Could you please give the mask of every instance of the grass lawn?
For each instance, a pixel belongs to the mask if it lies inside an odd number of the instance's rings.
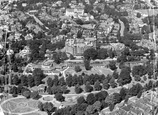
[[[89,74],[87,75],[96,74],[102,75],[103,73],[106,77],[108,74],[112,75],[113,71],[111,71],[111,69],[101,66],[97,66],[90,68],[92,69],[87,71],[85,68],[86,67],[81,66],[79,67],[83,70],[81,72],[77,72],[75,71],[75,67],[70,67],[66,72],[66,74],[69,74],[76,75],[74,74],[78,75],[82,75],[82,73]]]

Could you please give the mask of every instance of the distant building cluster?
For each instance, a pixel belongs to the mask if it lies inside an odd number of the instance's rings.
[[[65,43],[65,46],[66,52],[71,54],[75,56],[82,56],[83,52],[87,49],[90,48],[96,48],[96,38],[82,38],[84,39],[80,38],[82,39],[78,38],[74,38],[76,39],[67,39]]]

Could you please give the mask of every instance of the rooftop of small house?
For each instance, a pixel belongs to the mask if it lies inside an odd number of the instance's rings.
[[[82,28],[89,29],[94,29],[95,25],[89,24],[85,24],[81,26]]]

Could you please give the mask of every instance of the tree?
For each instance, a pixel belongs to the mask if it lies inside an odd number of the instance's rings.
[[[143,88],[141,84],[137,83],[137,84],[132,86],[129,91],[129,95],[134,96],[136,96],[139,92],[143,90]]]
[[[43,108],[43,104],[40,100],[38,103],[38,107],[40,111],[44,111]]]
[[[107,105],[114,104],[114,95],[112,94],[110,95],[108,95],[105,100],[106,104],[107,103],[109,104]]]
[[[93,105],[95,103],[96,99],[93,93],[89,93],[91,94],[88,94],[86,100],[89,105]]]
[[[43,110],[49,114],[47,115],[51,115],[55,110],[55,108],[53,104],[48,102],[44,103],[43,104]]]
[[[82,38],[83,30],[79,30],[77,33],[77,38]],[[82,21],[82,20],[81,19],[81,21]],[[81,25],[82,25],[82,24],[81,23]]]
[[[53,86],[53,82],[52,78],[48,78],[47,81],[47,83],[48,87],[52,87]]]
[[[23,87],[20,83],[17,88],[17,90],[18,94],[22,94]]]
[[[95,107],[93,105],[89,105],[86,109],[86,115],[90,115],[95,113]]]
[[[42,83],[42,79],[45,78],[45,75],[44,75],[42,70],[40,68],[36,68],[35,70],[34,68],[33,74],[36,87],[37,86],[41,84]]]
[[[141,77],[139,75],[135,75],[134,77],[135,81],[141,81]]]
[[[110,111],[114,111],[113,110],[115,106],[114,104],[110,104],[109,107]]]
[[[12,69],[14,72],[18,72],[18,67],[16,63],[13,63],[11,69],[12,67]]]
[[[95,110],[98,111],[102,110],[101,109],[101,102],[100,101],[96,101],[93,105]]]
[[[110,86],[113,88],[117,87],[117,83],[116,83],[114,78],[112,77],[109,82]]]
[[[60,93],[56,93],[55,96],[56,100],[61,102],[65,101],[65,97],[61,95],[63,94]]]
[[[100,12],[101,14],[102,10],[100,7],[96,7],[96,11],[97,10],[99,14]]]
[[[130,96],[131,95],[126,95],[124,102],[125,103],[127,104],[129,100]]]
[[[63,85],[61,88],[62,93],[67,94],[71,91],[66,87],[68,86],[64,85]]]
[[[140,18],[141,16],[141,14],[139,13],[137,13],[137,18]]]
[[[116,55],[116,51],[111,49],[108,51],[108,54],[110,58],[114,58]]]
[[[78,105],[77,110],[78,111],[84,111],[82,112],[86,111],[86,109],[88,105],[87,103],[83,103],[81,104],[76,104]]]
[[[119,75],[117,71],[114,71],[112,76],[114,77],[112,78],[118,79]]]
[[[85,87],[85,91],[88,92],[92,92],[93,91],[93,87],[88,83],[86,83]]]
[[[41,97],[37,91],[33,91],[33,93],[32,91],[30,96],[32,99],[36,99],[37,100]]]
[[[83,54],[84,58],[87,60],[92,60],[90,59],[95,60],[97,58],[97,54],[98,54],[96,50],[94,48],[90,48],[90,49],[85,50]]]
[[[56,75],[54,75],[53,84],[53,85],[58,86],[59,82],[58,76]]]
[[[78,95],[79,94],[83,92],[83,89],[78,85],[76,85],[75,87],[75,91]]]
[[[82,96],[80,96],[77,100],[77,104],[87,103],[86,102],[86,101],[84,97]]]
[[[107,90],[109,89],[110,85],[109,84],[109,80],[107,78],[103,80],[103,88]]]
[[[51,88],[51,93],[54,94],[58,93],[62,93],[61,88],[61,86],[57,86],[53,85]]]
[[[120,85],[124,85],[130,83],[132,79],[130,75],[130,71],[128,67],[124,68],[123,67],[120,73],[119,77],[117,81],[119,84]]]
[[[59,54],[56,53],[53,57],[54,61],[56,64],[60,64],[61,62],[61,60]]]
[[[114,97],[113,98],[114,104],[120,103],[122,101],[121,98],[120,94],[118,93],[113,93]]]
[[[59,80],[58,84],[61,86],[62,86],[66,85],[66,81],[65,81],[64,77],[61,77]]]
[[[75,66],[75,71],[78,72],[82,71],[83,70],[79,67],[81,66]]]
[[[144,25],[142,28],[141,33],[143,34],[147,34],[151,33],[151,31],[150,26]]]
[[[34,79],[32,75],[29,75],[27,81],[28,79],[28,86],[31,87],[35,86]]]
[[[76,115],[86,115],[84,113],[86,112],[82,111],[77,111]]]
[[[127,89],[123,88],[121,88],[120,93],[119,93],[122,100],[124,100],[128,92],[127,93]]]
[[[94,85],[94,89],[97,91],[101,90],[102,89],[102,85],[101,87],[99,80],[97,80]]]
[[[109,66],[110,69],[112,70],[116,70],[117,69],[116,64],[116,62],[114,61],[110,61]]]
[[[84,24],[82,20],[81,19],[77,19],[75,22],[80,25],[83,25]],[[82,34],[81,33],[77,33],[80,34],[76,37],[81,37]]]
[[[82,75],[79,75],[77,78],[78,83],[79,85],[83,85],[83,79]]]
[[[101,101],[101,110],[108,107],[109,106],[108,103],[104,102],[106,101],[105,100]]]
[[[73,86],[72,85],[72,75],[70,73],[66,79],[66,83],[68,86],[69,87]]]
[[[31,92],[29,91],[24,91],[23,94],[23,96],[27,97],[25,98],[30,98]]]
[[[86,70],[90,70],[91,68],[90,64],[90,60],[84,60],[84,65]]]
[[[142,65],[136,65],[138,66],[134,66],[132,70],[132,75],[134,76],[139,75],[141,77],[146,74],[147,74],[146,67]]]
[[[152,48],[150,51],[150,60],[153,60],[155,57],[155,52]]]
[[[109,94],[105,91],[102,91],[95,94],[96,101],[100,101],[100,102],[104,100],[105,100],[105,99],[108,95]]]
[[[87,5],[86,3],[84,10],[85,13],[89,13],[93,10],[93,6],[91,5]]]
[[[12,81],[14,85],[18,85],[20,81],[19,77],[17,76],[19,75],[14,75],[13,79],[12,80]]]
[[[102,48],[98,50],[98,53],[97,58],[100,59],[106,59],[108,57],[107,50],[108,49],[104,49]]]
[[[141,91],[137,94],[137,98],[140,98],[141,97],[143,92]]]
[[[48,94],[52,94],[52,92],[51,87],[47,87],[47,90]]]
[[[27,77],[24,75],[22,75],[20,79],[21,79],[21,85],[23,86],[27,86],[28,84]]]
[[[12,92],[9,93],[13,94],[14,97],[17,97],[18,92],[17,91],[17,87],[13,86],[15,87],[11,88]]]
[[[146,81],[147,79],[146,75],[145,77],[144,75],[143,80]]]
[[[123,54],[117,58],[117,62],[118,62],[122,63],[127,61],[127,56]]]
[[[90,3],[92,5],[97,1],[95,0],[91,0]]]
[[[69,60],[74,60],[75,58],[71,53],[69,57],[71,59]]]

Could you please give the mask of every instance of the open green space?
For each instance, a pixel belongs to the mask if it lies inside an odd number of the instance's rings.
[[[38,110],[38,101],[34,100],[27,99],[25,98],[17,98],[13,99],[9,99],[5,101],[1,104],[1,106],[4,112],[10,114],[10,113],[13,114],[21,114],[34,112]]]

